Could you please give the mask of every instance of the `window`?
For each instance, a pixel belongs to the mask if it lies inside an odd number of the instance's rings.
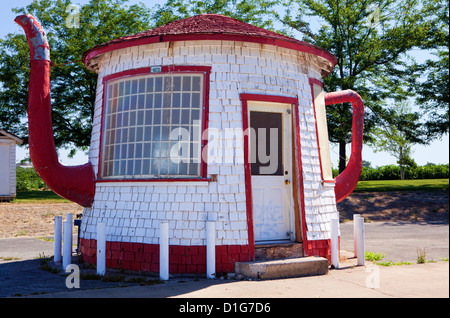
[[[112,79],[105,82],[106,90],[104,103],[101,177],[105,179],[140,179],[163,178],[193,178],[201,176],[201,150],[202,142],[201,138],[204,103],[204,77],[202,73],[159,73]]]

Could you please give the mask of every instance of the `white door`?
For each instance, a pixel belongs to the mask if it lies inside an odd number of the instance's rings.
[[[249,102],[248,112],[249,116],[250,138],[250,154],[253,209],[253,216],[255,243],[261,243],[271,241],[293,240],[293,219],[291,176],[292,156],[291,151],[292,147],[291,138],[291,105],[287,104],[260,102]]]
[[[10,148],[9,144],[0,144],[0,196],[9,196],[10,194],[10,172],[9,174],[10,168]]]

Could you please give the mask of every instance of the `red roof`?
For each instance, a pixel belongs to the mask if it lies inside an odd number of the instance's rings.
[[[145,44],[161,42],[193,40],[225,40],[251,42],[269,44],[294,49],[319,56],[327,60],[332,64],[331,69],[336,63],[336,59],[332,54],[321,48],[280,34],[257,27],[223,15],[215,14],[204,14],[178,20],[159,27],[135,34],[119,38],[94,47],[83,54],[83,61],[87,65],[88,61],[94,57],[104,53],[126,47]]]

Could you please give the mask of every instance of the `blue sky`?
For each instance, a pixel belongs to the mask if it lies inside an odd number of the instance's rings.
[[[432,162],[437,164],[442,163],[449,163],[449,138],[446,134],[441,140],[436,140],[428,146],[414,146],[412,155],[417,164],[423,165],[428,162]],[[9,33],[23,32],[22,30],[14,21],[16,14],[10,11],[13,8],[26,6],[32,2],[32,0],[20,0],[8,1],[2,0],[0,14],[0,38],[4,38]],[[372,163],[372,166],[379,166],[396,163],[396,159],[385,152],[374,153],[370,147],[364,144],[363,153],[363,159]],[[67,151],[61,150],[59,154],[60,162],[66,165],[75,165],[87,162],[87,156],[80,151],[73,159],[67,158]],[[331,157],[333,165],[337,168],[338,158],[338,146],[331,143]],[[149,7],[159,3],[164,3],[164,0],[130,0],[129,3],[132,4],[142,2]],[[26,149],[18,147],[17,152],[17,160],[20,160],[29,155]],[[79,4],[85,4],[90,0],[76,0],[72,3]],[[350,154],[350,144],[346,153]]]

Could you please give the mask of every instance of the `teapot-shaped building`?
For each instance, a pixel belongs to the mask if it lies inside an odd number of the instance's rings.
[[[336,58],[321,48],[220,15],[204,14],[173,22],[147,31],[113,40],[84,52],[83,61],[88,69],[99,75],[88,164],[68,168],[59,164],[54,147],[50,111],[50,50],[42,28],[31,15],[15,18],[26,32],[30,47],[31,66],[28,117],[29,121],[30,155],[37,172],[56,193],[85,207],[81,227],[81,254],[86,262],[96,262],[96,224],[103,221],[107,226],[106,267],[158,272],[159,266],[159,231],[161,222],[169,222],[170,273],[204,273],[206,269],[206,221],[216,221],[216,272],[233,272],[235,262],[254,260],[260,246],[295,244],[302,255],[330,257],[330,219],[339,216],[335,205],[353,191],[360,176],[363,122],[363,104],[358,94],[352,91],[325,93],[321,80],[334,69]],[[332,178],[325,105],[352,102],[353,110],[352,152],[348,166],[336,179]]]

